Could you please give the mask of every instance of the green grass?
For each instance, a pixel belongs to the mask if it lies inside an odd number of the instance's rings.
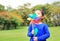
[[[27,27],[24,27],[19,29],[13,30],[8,30],[0,31],[0,41],[29,41],[29,38],[27,36]],[[51,34],[50,39],[49,37],[48,41],[60,41],[60,27],[50,27],[49,29]]]

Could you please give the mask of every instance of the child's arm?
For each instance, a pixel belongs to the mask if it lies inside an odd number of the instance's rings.
[[[28,34],[26,34],[30,37],[33,37],[32,30],[32,24],[30,24],[28,30]]]
[[[36,38],[39,40],[45,40],[50,37],[50,32],[49,34],[48,26],[46,24],[44,28],[45,34],[39,37]]]

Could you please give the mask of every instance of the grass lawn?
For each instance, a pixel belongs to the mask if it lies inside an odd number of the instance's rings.
[[[29,41],[29,38],[27,36],[27,27],[22,27],[24,28],[13,30],[8,30],[0,31],[0,41]],[[51,34],[50,39],[49,37],[48,41],[60,41],[60,27],[50,27],[49,29]]]

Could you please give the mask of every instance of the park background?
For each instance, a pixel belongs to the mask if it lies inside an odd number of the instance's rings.
[[[58,1],[55,1],[51,0],[54,2],[50,3],[38,4],[35,5],[33,4],[35,6],[31,6],[33,5],[29,2],[23,3],[25,4],[20,5],[15,8],[13,8],[10,4],[7,6],[6,7],[3,3],[2,5],[0,0],[0,41],[29,41],[29,37],[27,36],[27,32],[29,24],[29,21],[27,19],[29,14],[34,13],[35,10],[43,10],[44,12],[44,17],[45,17],[43,21],[44,23],[48,24],[50,33],[51,35],[49,39],[47,40],[50,41],[60,41],[60,1],[56,0]],[[33,1],[34,4],[35,1]],[[2,2],[4,2],[3,0]],[[41,3],[43,3],[42,1]],[[11,4],[13,4],[12,2]],[[17,1],[18,0],[16,0],[16,1]],[[38,0],[37,1],[38,3]],[[48,1],[47,0],[47,2],[48,2]],[[14,3],[14,5],[15,5],[15,4]]]

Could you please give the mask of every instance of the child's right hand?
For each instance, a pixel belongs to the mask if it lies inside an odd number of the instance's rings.
[[[32,34],[34,34],[34,30],[32,30]]]

